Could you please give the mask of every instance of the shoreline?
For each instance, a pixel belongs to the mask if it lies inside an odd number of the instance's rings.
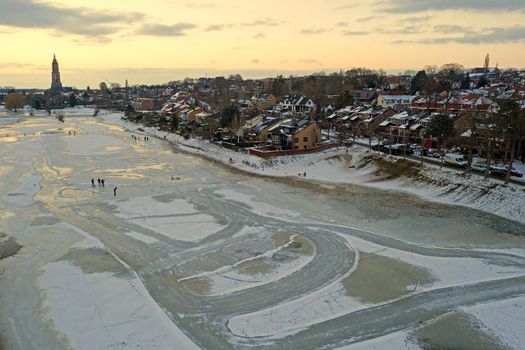
[[[435,203],[471,208],[525,225],[525,189],[518,185],[504,185],[490,179],[478,178],[465,179],[460,172],[426,164],[421,170],[430,178],[435,178],[436,182],[453,179],[445,186],[437,186],[401,176],[394,179],[384,179],[375,175],[373,165],[350,173],[339,164],[326,164],[327,160],[334,158],[367,154],[374,155],[360,145],[349,148],[343,147],[312,154],[265,159],[219,147],[206,140],[191,138],[187,140],[177,134],[145,126],[121,119],[122,113],[117,112],[97,117],[106,122],[121,126],[131,132],[143,134],[166,141],[179,150],[202,158],[233,170],[270,179],[277,179],[315,184],[321,186],[340,186],[349,185],[402,193]],[[304,171],[307,173],[307,177],[297,176]],[[113,116],[119,120],[107,120]],[[233,163],[229,163],[229,158],[234,159]],[[136,130],[141,127],[144,131]],[[394,162],[400,160],[395,157]],[[323,165],[328,167],[323,169]]]

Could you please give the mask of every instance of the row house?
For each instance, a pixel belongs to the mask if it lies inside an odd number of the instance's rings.
[[[376,96],[377,98],[377,92],[374,90],[351,90],[350,93],[354,101],[355,101],[359,103],[368,103],[372,101]]]
[[[410,95],[379,95],[376,104],[381,107],[386,108],[391,108],[397,111],[402,111],[410,109],[411,102],[414,96]]]
[[[410,143],[417,142],[422,138],[425,129],[424,120],[429,117],[430,113],[428,112],[411,113],[404,111],[390,117],[379,124],[379,133],[381,139],[387,139],[394,143]]]
[[[380,124],[397,113],[393,108],[376,108],[366,115],[365,119],[360,122],[358,128],[359,135],[363,137],[371,137],[376,134],[377,131]]]
[[[415,111],[451,112],[462,112],[475,110],[478,111],[497,111],[498,106],[494,101],[484,96],[481,96],[470,94],[454,96],[444,98],[438,95],[434,96],[415,96],[410,103],[410,110]]]

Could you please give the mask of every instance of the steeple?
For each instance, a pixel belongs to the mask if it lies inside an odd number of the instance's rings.
[[[52,68],[52,77],[51,90],[56,93],[59,93],[62,89],[62,83],[61,83],[59,67],[55,54],[53,55]]]

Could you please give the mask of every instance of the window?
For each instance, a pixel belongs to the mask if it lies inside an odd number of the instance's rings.
[[[308,142],[308,137],[304,137],[303,140],[303,142]]]
[[[295,137],[297,138],[294,138],[294,143],[298,143],[299,142],[299,138]]]

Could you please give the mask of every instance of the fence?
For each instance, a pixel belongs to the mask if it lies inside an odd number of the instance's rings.
[[[318,147],[314,148],[302,149],[286,150],[282,150],[266,151],[254,148],[250,148],[249,151],[250,154],[263,158],[279,157],[284,156],[289,156],[307,154],[315,153],[342,146],[341,142],[335,144],[331,144]]]

